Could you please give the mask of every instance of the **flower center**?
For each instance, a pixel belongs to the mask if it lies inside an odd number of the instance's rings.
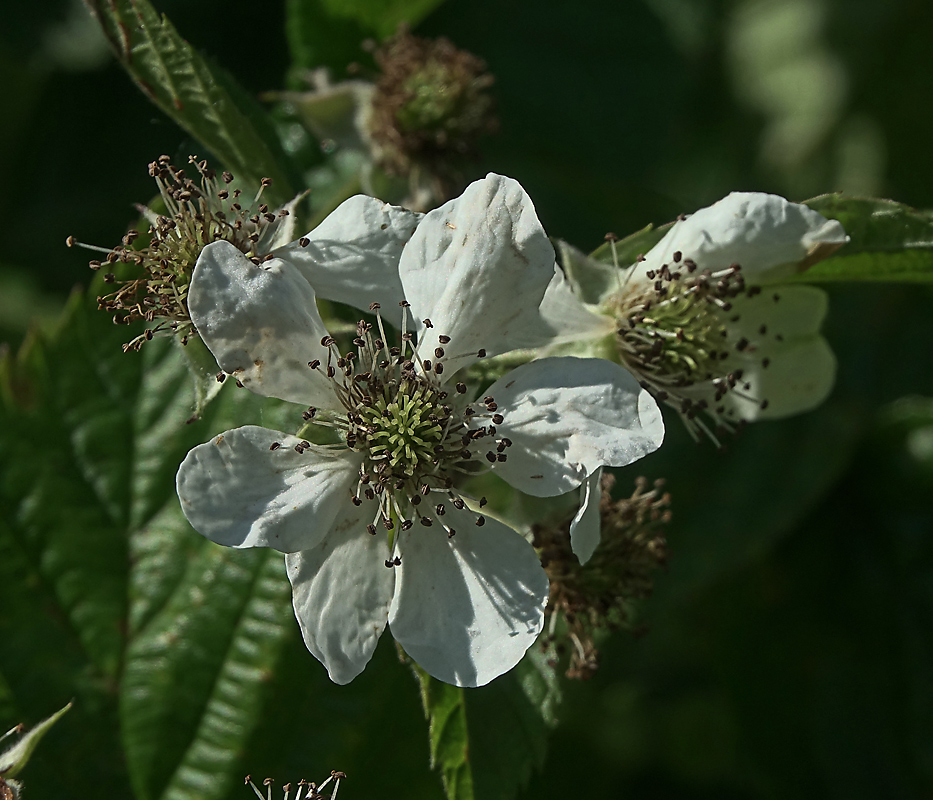
[[[324,337],[321,344],[328,348],[327,364],[315,359],[308,366],[330,377],[345,412],[331,415],[309,408],[304,415],[306,421],[336,429],[348,447],[364,455],[359,478],[351,499],[358,507],[366,500],[378,502],[375,518],[367,529],[374,535],[380,522],[387,531],[410,529],[416,520],[426,527],[438,524],[451,538],[457,532],[445,518],[448,502],[458,510],[466,509],[465,497],[454,488],[461,478],[475,476],[506,459],[511,440],[497,436],[496,426],[505,420],[493,398],[487,395],[482,401],[468,402],[466,384],[457,381],[453,386],[441,380],[448,360],[441,345],[433,351],[434,361],[421,357],[403,323],[400,346],[388,348],[378,304],[373,304],[380,336],[374,336],[373,326],[364,320],[357,324],[356,352],[341,354],[333,337]],[[485,517],[476,514],[474,524],[484,525]],[[448,336],[439,336],[442,345],[451,342]],[[301,452],[310,445],[303,442],[296,447]],[[399,563],[397,556],[387,567]]]
[[[440,444],[443,433],[442,421],[446,423],[450,417],[439,417],[439,392],[435,387],[415,382],[414,387],[406,385],[400,386],[395,398],[389,402],[382,396],[376,399],[374,406],[360,409],[361,427],[368,431],[369,453],[371,459],[378,460],[388,458],[390,468],[409,477],[413,476],[434,460],[434,447]]]
[[[739,264],[714,272],[708,269],[700,271],[693,260],[675,251],[671,263],[645,273],[648,280],[621,294],[621,299],[614,311],[619,322],[617,340],[622,363],[640,378],[641,385],[680,413],[692,434],[704,433],[717,443],[716,435],[696,416],[702,412],[711,418],[720,432],[734,430],[735,424],[728,418],[731,412],[721,402],[729,391],[741,396],[750,387],[742,382],[743,370],[728,363],[734,351],[744,351],[750,343],[745,339],[734,337],[731,325],[740,320],[732,311],[732,301],[741,295],[753,296],[761,291],[758,286],[746,287]]]

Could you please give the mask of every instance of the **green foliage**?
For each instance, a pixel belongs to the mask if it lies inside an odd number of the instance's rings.
[[[223,69],[208,62],[183,39],[165,16],[160,16],[147,0],[86,0],[87,5],[98,20],[119,61],[146,96],[165,113],[206,147],[241,180],[256,187],[263,176],[273,180],[267,196],[276,204],[283,204],[295,195],[290,165],[266,113]]]
[[[510,800],[524,787],[535,770],[543,767],[548,736],[557,723],[557,711],[562,695],[554,666],[534,647],[513,670],[478,689],[465,689],[448,685],[435,680],[414,664],[412,668],[420,684],[423,704],[429,724],[431,766],[440,772],[448,800],[472,800],[476,798],[495,800]]]
[[[173,490],[174,471],[188,449],[208,437],[209,426],[226,426],[256,407],[246,392],[229,393],[213,404],[203,420],[187,425],[193,403],[187,366],[168,340],[150,342],[139,355],[124,355],[118,343],[126,334],[75,294],[56,335],[31,338],[17,358],[7,355],[0,366],[3,394],[0,410],[0,461],[7,465],[0,491],[0,636],[0,671],[22,709],[76,696],[70,747],[60,773],[76,776],[75,765],[104,778],[116,795],[127,796],[131,783],[138,798],[220,798],[230,790],[233,771],[255,726],[266,683],[291,620],[289,589],[280,556],[265,550],[242,554],[220,548],[194,534],[182,517]],[[113,753],[125,751],[126,775]],[[80,737],[79,726],[94,732]],[[101,727],[101,716],[114,722]]]
[[[288,23],[286,28],[294,66],[300,69],[311,69],[323,66],[330,67],[338,79],[344,78],[346,67],[352,62],[359,61],[364,54],[361,47],[364,40],[373,38],[380,41],[395,33],[400,24],[415,25],[441,4],[444,0],[287,0]]]
[[[826,194],[810,200],[806,204],[826,217],[839,220],[851,238],[850,242],[833,257],[819,263],[795,278],[803,282],[873,281],[898,282],[933,282],[933,212],[917,210],[903,204],[888,200],[869,198],[853,198],[838,194]]]

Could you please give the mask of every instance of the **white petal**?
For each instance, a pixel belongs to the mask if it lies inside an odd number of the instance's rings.
[[[813,409],[825,400],[833,387],[837,363],[833,353],[823,336],[813,336],[793,340],[764,348],[746,356],[742,365],[743,373],[741,384],[738,388],[741,393],[729,392],[723,397],[727,407],[734,410],[734,416],[748,421],[781,418]],[[761,409],[762,401],[767,401],[767,408]],[[766,368],[763,362],[766,357],[769,363]]]
[[[482,528],[475,525],[476,514],[448,505],[443,520],[457,532],[450,540],[437,522],[429,529],[417,524],[400,539],[401,566],[397,567],[397,584],[388,622],[396,640],[420,666],[437,679],[460,686],[482,686],[514,666],[534,642],[543,625],[543,614],[549,591],[548,579],[531,545],[515,531],[489,517]]]
[[[596,338],[611,335],[616,331],[617,324],[612,317],[596,314],[589,310],[574,291],[570,282],[561,270],[555,266],[555,273],[546,291],[540,307],[541,318],[553,333],[552,342],[556,343],[574,341],[586,338]],[[526,345],[519,345],[533,347],[537,343]]]
[[[625,369],[607,360],[565,357],[543,359],[524,364],[501,378],[486,392],[494,398],[505,421],[497,427],[497,435],[511,439],[512,445],[505,451],[508,461],[494,465],[498,475],[523,492],[537,496],[550,496],[564,493],[574,488],[601,466],[626,466],[660,447],[664,431],[661,413],[655,401]]]
[[[419,351],[430,354],[438,344],[437,335],[451,336],[451,343],[443,345],[448,359],[484,349],[490,357],[519,347],[542,345],[552,336],[537,310],[554,275],[555,253],[537,217],[531,200],[516,180],[492,174],[470,185],[462,195],[426,215],[402,255],[400,266],[401,280],[419,330]],[[452,370],[462,369],[472,361],[464,357],[451,365]],[[434,327],[422,332],[422,320],[429,317]]]
[[[649,270],[658,270],[662,264],[673,264],[673,254],[678,251],[686,258],[692,258],[700,269],[718,270],[736,263],[742,266],[742,274],[749,283],[778,280],[803,269],[830,255],[849,240],[838,220],[829,220],[806,206],[792,203],[776,195],[736,192],[676,223],[636,269],[642,274]]]
[[[590,559],[601,540],[601,519],[600,510],[601,492],[600,483],[602,476],[602,468],[593,472],[588,479],[581,484],[581,497],[580,508],[571,523],[570,529],[571,549],[582,565]]]
[[[293,605],[305,643],[311,653],[325,666],[332,681],[344,685],[360,674],[368,662],[386,625],[395,582],[395,571],[384,566],[390,552],[384,531],[372,536],[365,530],[375,515],[375,503],[365,501],[360,508],[350,505],[336,520],[321,542],[313,548],[286,556],[287,573],[293,589]]]
[[[206,246],[202,251],[194,271],[188,297],[189,310],[198,332],[223,370],[237,378],[242,384],[256,393],[306,405],[337,410],[341,408],[331,382],[321,371],[311,370],[307,363],[317,358],[326,364],[327,352],[320,339],[328,335],[316,307],[314,291],[293,266],[274,258],[260,266],[255,265],[230,243],[219,241]]]
[[[826,293],[817,287],[802,285],[786,285],[779,287],[771,287],[752,297],[742,296],[733,299],[728,325],[732,337],[745,336],[753,346],[763,345],[802,336],[812,336],[818,332],[827,313],[828,301]]]
[[[293,264],[310,283],[318,297],[347,304],[368,312],[373,301],[381,304],[391,323],[395,324],[398,304],[404,297],[398,273],[399,260],[404,247],[414,232],[422,215],[363,195],[357,195],[345,201],[305,237],[310,242],[304,247],[299,240],[278,249],[274,255]]]
[[[190,451],[177,472],[176,487],[183,512],[195,530],[216,543],[237,548],[270,547],[283,552],[293,552],[311,547],[320,541],[340,511],[350,504],[350,489],[362,459],[351,450],[337,451],[313,446],[300,455],[293,449],[299,438],[253,425],[224,432]],[[280,448],[270,449],[274,442],[282,443]]]

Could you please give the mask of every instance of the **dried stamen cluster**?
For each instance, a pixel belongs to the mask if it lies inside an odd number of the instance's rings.
[[[261,262],[262,244],[287,211],[272,212],[261,200],[262,192],[272,181],[264,178],[255,197],[245,207],[241,202],[241,190],[228,188],[234,179],[230,172],[223,172],[219,179],[207,162],[191,155],[189,161],[196,173],[195,179],[171,164],[169,157],[164,155],[149,165],[149,175],[155,179],[165,210],[165,214],[158,214],[143,206],[138,207],[151,224],[146,235],[131,229],[119,245],[110,250],[92,247],[107,254],[104,259],[90,261],[93,270],[107,269],[104,281],[117,287],[112,293],[98,297],[99,308],[113,314],[114,323],[125,325],[143,319],[149,326],[145,332],[124,346],[124,350],[138,350],[144,342],[159,334],[179,334],[183,343],[195,332],[187,307],[188,285],[200,252],[209,242],[227,240],[257,263]],[[117,265],[132,265],[134,276],[123,279],[111,271]],[[69,236],[68,246],[81,244]]]
[[[441,345],[433,350],[433,359],[424,358],[415,347],[412,334],[406,331],[407,310],[403,314],[400,346],[388,346],[378,304],[373,304],[377,329],[367,321],[359,321],[353,351],[341,353],[333,336],[324,337],[320,343],[329,349],[327,361],[313,360],[307,365],[329,377],[344,410],[340,415],[310,407],[304,413],[305,422],[336,429],[346,446],[365,455],[351,500],[357,507],[370,500],[376,503],[373,521],[366,528],[374,536],[380,526],[389,531],[411,529],[416,521],[427,528],[437,524],[451,538],[457,533],[445,518],[447,503],[462,511],[467,505],[455,488],[459,476],[475,476],[494,463],[506,461],[510,439],[498,436],[496,426],[505,421],[493,397],[487,396],[480,401],[468,402],[465,383],[445,384],[441,378],[449,362]],[[295,448],[300,454],[312,446],[303,440]],[[394,553],[385,566],[398,566],[400,558]],[[486,519],[477,513],[474,524],[482,526]],[[450,344],[450,337],[438,336],[440,345]]]
[[[435,172],[446,172],[449,158],[474,154],[479,137],[497,129],[492,100],[487,91],[494,81],[482,60],[468,52],[458,49],[447,39],[422,39],[402,30],[373,54],[382,72],[373,100],[373,112],[370,132],[381,153],[380,159],[385,168],[403,174],[411,170],[413,164],[423,164]]]
[[[339,771],[331,771],[330,776],[319,785],[312,781],[301,779],[294,788],[290,783],[283,784],[283,800],[336,800],[337,794],[341,780],[346,779],[346,773]],[[251,776],[247,775],[243,782],[252,788],[256,796],[261,800],[272,800],[272,787],[274,783],[274,779],[266,778],[263,782],[263,786],[267,788],[265,797],[253,781]],[[333,782],[332,792],[326,795],[321,792]]]
[[[744,394],[752,387],[743,381],[743,368],[736,363],[738,354],[748,357],[754,350],[749,341],[733,328],[741,319],[732,306],[737,297],[753,297],[761,292],[760,286],[746,286],[738,263],[718,271],[698,270],[696,262],[679,252],[674,252],[670,263],[645,273],[646,279],[625,287],[615,312],[620,324],[617,339],[622,362],[656,398],[677,410],[694,436],[702,432],[718,443],[714,433],[699,416],[703,412],[710,418],[717,433],[732,432],[739,426],[734,409],[721,402],[727,393],[733,393],[767,408],[767,399],[756,400]],[[767,368],[768,358],[763,358],[761,363]]]
[[[662,528],[670,519],[670,495],[662,492],[663,481],[656,481],[651,489],[644,478],[637,479],[635,492],[628,498],[613,502],[610,494],[615,478],[607,474],[602,477],[600,507],[602,540],[591,559],[582,566],[571,550],[569,532],[570,518],[558,527],[534,526],[534,546],[539,550],[543,565],[550,580],[550,594],[547,610],[547,634],[542,637],[542,648],[555,652],[555,659],[569,650],[570,656],[566,677],[581,679],[591,677],[598,667],[598,652],[595,639],[599,630],[631,629],[631,602],[650,596],[653,585],[652,573],[667,562],[667,547]]]

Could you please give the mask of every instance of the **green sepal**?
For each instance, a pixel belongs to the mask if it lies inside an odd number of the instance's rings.
[[[24,733],[19,739],[0,754],[0,776],[7,778],[14,777],[20,773],[38,744],[47,731],[73,706],[70,702],[59,710]]]

